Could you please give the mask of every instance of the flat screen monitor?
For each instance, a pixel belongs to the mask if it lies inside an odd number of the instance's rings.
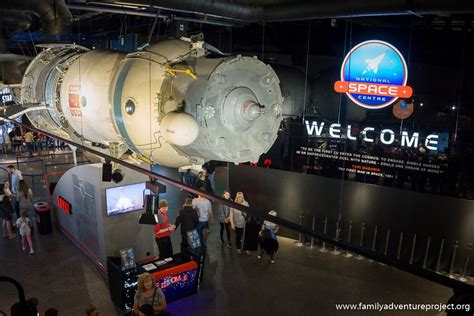
[[[143,198],[145,187],[145,183],[137,183],[133,184],[108,188],[106,190],[106,202],[107,216],[119,215],[143,209]]]

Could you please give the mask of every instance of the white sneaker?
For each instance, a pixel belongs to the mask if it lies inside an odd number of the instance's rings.
[[[22,247],[22,250],[25,251],[26,249],[26,247]]]
[[[29,253],[32,254],[30,255],[34,254],[34,250],[32,249],[31,248]]]
[[[250,256],[250,251],[245,251],[246,255],[249,256]]]
[[[259,255],[258,254],[257,259],[261,259],[262,257],[263,256]]]
[[[271,260],[270,262],[271,264],[275,263],[275,260]]]

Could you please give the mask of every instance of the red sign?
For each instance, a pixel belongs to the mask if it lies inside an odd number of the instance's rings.
[[[263,165],[267,168],[269,168],[272,164],[273,163],[271,159],[266,159],[263,161]],[[248,163],[250,167],[258,167],[258,162],[256,163],[250,162]],[[239,163],[239,165],[243,165],[246,163]]]
[[[71,93],[70,92],[68,96],[69,106],[71,108],[80,108],[79,99],[79,94]]]
[[[82,112],[80,108],[80,85],[78,84],[72,84],[69,86],[68,97],[68,105],[71,115],[80,117],[82,116]]]
[[[412,115],[414,108],[414,107],[413,103],[407,103],[407,102],[402,100],[402,101],[397,102],[394,106],[392,110],[395,117],[396,117],[403,120],[408,118]]]
[[[335,91],[341,93],[359,94],[379,96],[397,97],[406,98],[410,97],[413,93],[412,87],[407,86],[402,86],[385,84],[365,83],[353,82],[337,81],[334,85]]]
[[[58,195],[57,200],[58,205],[67,215],[71,215],[72,213],[72,207],[71,203],[70,203],[65,199]]]
[[[376,172],[380,172],[381,170],[380,168],[367,166],[361,165],[352,165],[352,169],[356,169],[360,170]]]

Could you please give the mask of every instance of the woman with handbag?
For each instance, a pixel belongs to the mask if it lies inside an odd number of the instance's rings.
[[[164,315],[167,306],[166,301],[164,294],[161,289],[157,287],[155,278],[151,274],[144,272],[146,273],[141,274],[138,280],[137,286],[137,290],[134,298],[133,311],[134,315],[139,315],[139,310],[140,306],[147,304],[152,305],[155,315]]]
[[[226,205],[222,204],[219,204],[218,213],[218,217],[220,225],[220,241],[221,245],[225,244],[223,236],[224,230],[225,229],[227,237],[227,242],[228,240],[227,246],[232,249],[230,234],[230,207]],[[231,196],[230,192],[226,190],[225,190],[222,197],[225,199],[229,200]]]
[[[32,191],[28,186],[24,179],[20,180],[19,181],[19,188],[17,198],[16,196],[19,206],[20,212],[25,211],[28,217],[34,217],[33,195]],[[29,223],[32,224],[32,222]]]

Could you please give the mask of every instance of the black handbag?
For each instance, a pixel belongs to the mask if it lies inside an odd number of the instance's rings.
[[[164,316],[171,316],[171,313],[170,313],[166,311],[162,311],[158,313],[155,312],[155,315]],[[153,296],[152,304],[150,305],[154,306],[154,302],[156,294],[157,288],[155,288]]]

